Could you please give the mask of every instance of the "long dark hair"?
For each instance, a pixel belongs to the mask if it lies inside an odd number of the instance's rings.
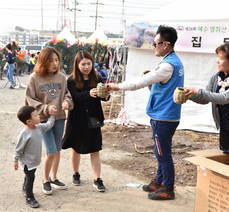
[[[96,87],[96,86],[98,82],[98,77],[95,70],[94,66],[94,62],[92,57],[90,53],[86,51],[81,50],[79,51],[78,51],[75,57],[74,62],[73,70],[71,75],[73,79],[74,79],[76,83],[76,87],[80,89],[84,88],[83,87],[83,81],[84,81],[82,73],[80,72],[79,65],[80,61],[85,58],[91,60],[92,64],[92,69],[88,76],[89,82],[89,87],[91,88]]]

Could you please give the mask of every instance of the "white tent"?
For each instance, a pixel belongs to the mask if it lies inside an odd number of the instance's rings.
[[[99,27],[92,33],[93,34],[89,36],[87,40],[89,43],[93,43],[97,42],[102,43],[107,43],[108,38],[107,37],[104,32],[104,30],[100,27]]]
[[[145,24],[150,24],[153,26],[159,26],[160,24],[164,24],[172,26],[178,29],[178,41],[175,50],[182,60],[185,68],[185,86],[204,88],[210,78],[216,71],[216,56],[214,52],[216,47],[223,43],[224,39],[229,39],[229,16],[227,10],[229,5],[229,1],[223,0],[219,0],[214,2],[200,1],[195,0],[187,1],[178,0],[173,4],[149,16],[147,16],[140,20],[138,20]],[[211,105],[200,105],[189,101],[182,106],[182,116],[179,128],[182,129],[190,129],[209,132],[216,132],[211,113]],[[140,76],[143,71],[147,69],[152,69],[161,59],[154,56],[152,50],[143,47],[148,45],[141,44],[143,48],[130,47],[128,57],[126,76],[127,80]],[[149,90],[146,88],[135,91],[126,92],[125,99],[125,109],[130,120],[142,124],[149,124],[149,119],[145,113],[145,108],[148,100]],[[201,46],[194,46],[190,39],[199,36],[202,40]],[[136,44],[136,42],[131,41],[130,43]],[[137,41],[142,41],[142,39],[138,39]],[[136,32],[136,30],[131,31]],[[131,37],[136,38],[136,36]]]
[[[65,26],[61,32],[57,35],[57,40],[66,39],[70,45],[73,45],[76,41],[76,40],[75,36],[71,33],[69,28],[66,26]]]

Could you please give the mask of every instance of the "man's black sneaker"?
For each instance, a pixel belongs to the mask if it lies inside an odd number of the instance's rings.
[[[68,188],[67,187],[64,183],[61,182],[57,179],[53,181],[51,180],[50,182],[52,186],[53,187],[57,189],[63,190]]]
[[[105,192],[106,189],[104,185],[103,186],[103,182],[101,178],[97,178],[97,180],[94,180],[93,187],[96,188],[97,191],[101,192]]]
[[[43,193],[48,195],[52,194],[52,188],[50,182],[46,182],[44,183],[43,184]]]
[[[26,204],[30,206],[32,208],[38,208],[39,206],[39,204],[34,197],[30,197],[32,198],[26,198]]]
[[[74,174],[73,177],[72,184],[76,186],[79,186],[80,184],[80,174],[78,172]]]
[[[171,200],[175,199],[175,194],[173,189],[167,189],[166,186],[161,186],[159,189],[153,192],[151,192],[148,194],[148,198],[152,200]]]
[[[12,84],[9,88],[10,89],[14,89],[15,88]]]
[[[154,180],[153,180],[147,185],[143,185],[142,189],[144,190],[142,191],[151,192],[158,190],[160,187],[162,185]]]

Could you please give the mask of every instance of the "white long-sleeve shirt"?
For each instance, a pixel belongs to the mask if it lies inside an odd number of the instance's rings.
[[[132,81],[125,81],[121,83],[118,84],[118,88],[122,90],[136,90],[142,88],[143,88],[152,84],[158,82],[166,83],[172,76],[173,72],[174,69],[172,65],[168,63],[160,63],[159,65],[154,68],[155,69],[146,74]]]

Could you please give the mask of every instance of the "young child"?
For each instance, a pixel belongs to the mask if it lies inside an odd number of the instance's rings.
[[[26,202],[30,207],[35,208],[39,207],[39,204],[34,197],[33,190],[33,185],[35,177],[35,173],[36,169],[41,162],[42,146],[42,133],[48,131],[54,124],[55,120],[54,116],[55,112],[52,113],[50,117],[46,123],[40,123],[40,117],[38,113],[34,107],[28,106],[24,106],[19,109],[17,115],[18,119],[26,125],[20,134],[16,147],[14,158],[14,169],[17,170],[18,168],[18,160],[21,163],[25,174],[25,176],[22,190],[25,192]]]

